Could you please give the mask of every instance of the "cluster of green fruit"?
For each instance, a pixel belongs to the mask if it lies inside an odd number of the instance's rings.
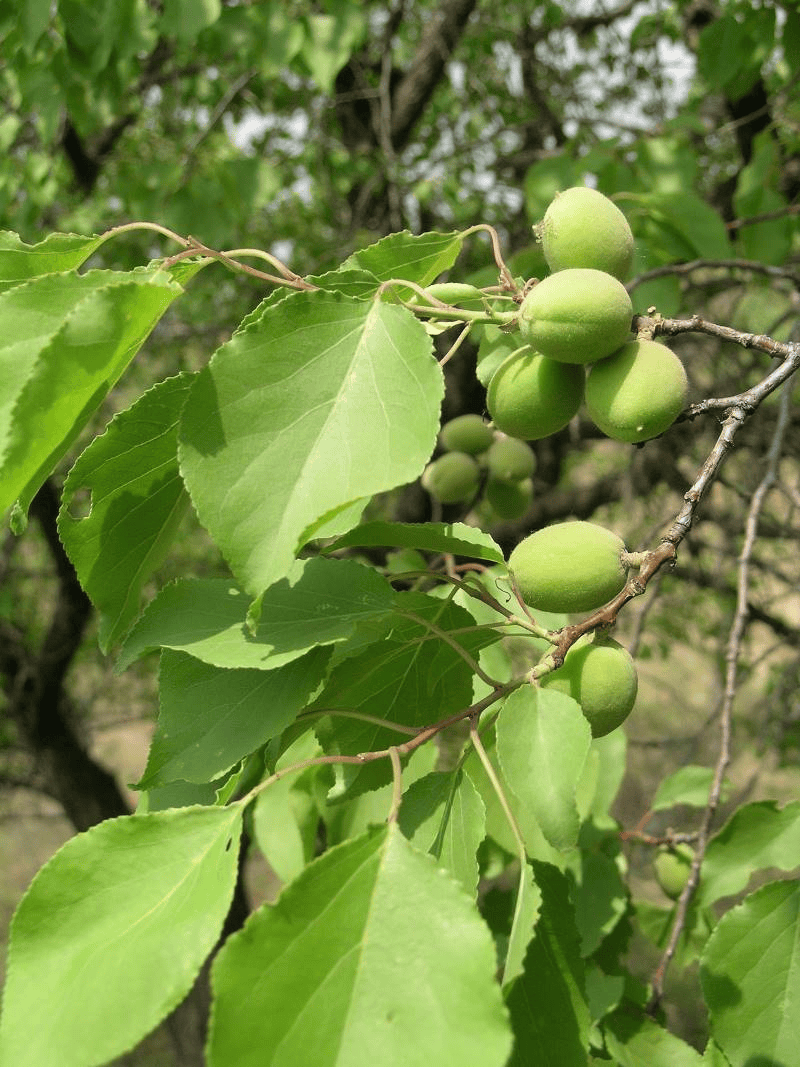
[[[558,194],[535,229],[551,274],[535,285],[520,304],[518,327],[524,346],[509,356],[490,378],[486,405],[496,428],[529,442],[551,435],[566,426],[584,402],[590,418],[607,437],[628,443],[641,442],[662,433],[674,422],[686,403],[688,384],[682,363],[668,347],[649,339],[631,339],[632,302],[623,282],[632,269],[634,238],[624,214],[604,195],[587,187],[575,187]]]
[[[475,501],[481,489],[497,518],[514,520],[521,517],[530,505],[533,495],[532,477],[537,460],[530,446],[523,441],[496,431],[477,414],[466,414],[452,419],[442,427],[438,438],[444,453],[425,467],[421,480],[423,486],[434,499],[443,504],[467,503]]]

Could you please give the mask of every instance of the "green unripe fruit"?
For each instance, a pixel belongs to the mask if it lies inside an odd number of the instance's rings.
[[[582,521],[570,521],[549,526],[535,532],[519,543],[509,557],[508,566],[514,577],[524,602],[535,610],[572,613],[593,611],[608,602],[620,592],[626,582],[626,570],[621,558],[625,548],[623,541],[614,533],[598,525]]]
[[[526,347],[505,359],[491,379],[487,394],[487,409],[497,429],[511,436],[527,441],[541,439],[557,432],[567,425],[579,409],[583,396],[585,374],[582,368],[550,360]]]
[[[476,493],[480,479],[480,468],[473,457],[463,452],[447,452],[427,466],[421,478],[422,485],[434,499],[444,504],[459,503],[469,500]]]
[[[643,441],[658,435],[672,424],[685,406],[688,393],[687,377],[681,360],[666,346],[651,340],[636,340],[625,345],[609,357],[591,368],[586,385],[586,405],[589,416],[603,433],[616,440],[633,443]]]
[[[480,310],[485,306],[483,295],[479,289],[467,283],[453,282],[432,283],[425,288],[425,292],[442,303]],[[415,293],[410,302],[414,304],[424,304],[424,300],[419,294]]]
[[[574,646],[569,650],[561,667],[541,679],[541,686],[566,693],[579,703],[590,725],[593,737],[602,737],[619,727],[627,718],[636,702],[638,679],[634,661],[626,649],[616,641],[609,639],[580,646]]]
[[[596,190],[585,187],[572,187],[557,195],[548,208],[542,221],[534,230],[540,239],[545,260],[553,273],[570,268],[591,268],[607,272],[622,281],[629,276],[633,261],[634,239],[626,217],[612,201]]]
[[[678,900],[688,880],[694,855],[693,849],[687,843],[680,843],[670,848],[665,848],[658,853],[654,862],[656,878],[661,889],[671,900]]]
[[[465,414],[448,421],[442,428],[440,432],[440,444],[449,451],[458,451],[473,455],[479,454],[487,450],[493,442],[494,436],[492,429],[479,414]]]
[[[530,478],[519,480],[507,480],[491,477],[487,480],[486,491],[486,498],[499,519],[514,520],[521,518],[525,513],[533,500],[533,486]]]
[[[528,444],[514,437],[500,437],[493,441],[487,452],[486,461],[490,475],[497,479],[509,481],[517,481],[529,478],[535,472],[536,460],[535,454]]]
[[[536,350],[551,359],[566,363],[589,364],[608,356],[626,342],[630,335],[633,310],[631,299],[622,283],[609,273],[589,268],[572,268],[562,270],[540,281],[527,295],[520,306],[519,327],[522,339]]]

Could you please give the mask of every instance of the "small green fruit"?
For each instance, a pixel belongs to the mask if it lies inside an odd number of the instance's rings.
[[[458,503],[467,501],[476,493],[480,479],[480,468],[473,457],[463,452],[447,452],[427,466],[421,478],[422,485],[434,499],[444,504]]]
[[[670,848],[665,848],[657,853],[654,863],[656,878],[661,889],[671,900],[677,900],[680,896],[688,879],[694,855],[693,849],[687,843],[680,843]]]
[[[589,612],[601,607],[619,593],[626,581],[626,570],[621,558],[626,546],[617,535],[598,525],[582,521],[570,521],[549,526],[535,532],[519,543],[509,556],[508,567],[514,576],[524,602],[535,610],[554,612]]]
[[[502,436],[494,440],[487,452],[486,461],[490,475],[497,479],[509,481],[517,481],[529,478],[535,472],[536,460],[534,452],[526,442],[513,437]]]
[[[551,359],[567,363],[590,364],[610,355],[629,339],[633,311],[631,299],[621,281],[606,272],[589,268],[569,268],[548,276],[537,284],[524,299],[520,307],[519,328],[522,339],[536,350]]]
[[[636,340],[625,345],[616,352],[591,368],[586,385],[586,405],[589,416],[603,433],[616,440],[633,443],[649,439],[663,432],[672,424],[685,406],[688,393],[687,377],[681,360],[666,346],[651,340]]]
[[[441,282],[428,285],[424,291],[440,302],[451,305],[455,305],[466,308],[480,310],[485,306],[484,297],[480,290],[471,284],[456,282]],[[415,292],[410,302],[414,304],[424,304],[423,298]]]
[[[627,649],[611,638],[579,646],[574,646],[569,650],[561,667],[541,679],[542,687],[555,689],[565,693],[577,701],[590,724],[593,737],[602,737],[618,727],[627,719],[636,701],[638,680],[635,664]]]
[[[535,229],[541,243],[544,256],[551,271],[556,272],[570,268],[592,268],[606,272],[621,280],[627,278],[632,267],[634,248],[634,239],[626,217],[612,201],[596,190],[585,187],[572,187],[557,195],[548,208],[543,220]]]
[[[564,428],[578,411],[583,397],[585,374],[582,368],[552,361],[526,347],[509,356],[492,376],[487,393],[487,409],[497,429],[511,436],[527,441],[544,438]]]
[[[519,480],[505,480],[489,476],[486,487],[486,497],[498,519],[515,520],[521,518],[525,513],[533,500],[533,486],[530,478]]]
[[[473,455],[479,454],[487,450],[493,442],[494,436],[491,428],[479,414],[465,414],[448,421],[442,428],[440,432],[440,442],[443,448],[449,451],[458,451]]]

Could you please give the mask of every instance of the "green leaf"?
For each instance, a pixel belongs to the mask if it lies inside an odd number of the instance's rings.
[[[675,232],[688,247],[691,253],[698,257],[715,259],[731,257],[733,251],[724,222],[719,214],[696,194],[689,190],[644,194],[637,198],[646,206],[653,221],[666,230]]]
[[[620,788],[626,769],[627,739],[624,730],[615,730],[601,738],[593,739],[576,792],[579,815],[582,822],[591,816],[596,826],[617,828],[615,820],[608,814]]]
[[[169,549],[189,503],[177,466],[177,429],[179,416],[192,379],[187,373],[160,382],[143,395],[132,407],[113,418],[103,435],[95,439],[77,460],[65,481],[58,523],[59,534],[85,591],[100,613],[99,645],[104,652],[123,636],[138,613],[142,584],[163,560]],[[70,514],[70,509],[85,489],[90,495],[91,510],[83,519]]]
[[[219,936],[230,903],[237,873],[241,814],[238,809],[197,807],[110,819],[69,840],[37,874],[12,920],[3,1013],[0,1023],[0,1062],[16,1067],[83,1067],[104,1063],[130,1049],[184,998]]]
[[[462,247],[463,238],[458,232],[446,233],[430,232],[415,236],[408,231],[402,231],[383,238],[374,244],[351,255],[342,267],[367,270],[380,280],[402,279],[414,282],[423,287],[431,283],[442,273],[452,267]],[[398,286],[398,293],[410,296],[413,291]]]
[[[221,0],[165,0],[161,22],[161,30],[164,34],[171,35],[182,41],[193,41],[200,32],[216,22],[221,13]]]
[[[702,808],[707,804],[714,773],[712,769],[693,765],[685,765],[664,779],[659,785],[654,799],[651,805],[651,811],[665,810],[679,804]],[[729,792],[729,782],[728,784],[725,793]]]
[[[450,553],[504,564],[504,555],[492,537],[481,530],[461,523],[434,523],[408,524],[391,522],[373,521],[357,527],[326,548],[327,553],[347,547],[378,546],[385,547],[408,548],[439,553]]]
[[[173,300],[184,290],[163,271],[143,270],[124,274],[96,270],[83,275],[47,275],[0,294],[0,336],[6,342],[0,350],[0,414],[8,416],[6,437],[0,436],[0,513],[17,500],[25,512],[33,496],[76,438]]]
[[[607,1049],[620,1067],[702,1067],[702,1058],[698,1052],[679,1038],[672,1034],[644,1015],[634,1014],[635,1008],[619,1008],[614,1014],[606,1018],[603,1023]]]
[[[774,801],[762,801],[740,807],[709,843],[703,862],[697,896],[698,904],[708,904],[723,897],[732,896],[744,889],[755,872],[768,867],[788,872],[800,866],[800,802],[793,802],[780,809]]]
[[[160,712],[145,771],[137,787],[145,789],[177,780],[207,782],[219,777],[241,759],[281,733],[294,720],[324,676],[329,658],[329,650],[321,648],[272,671],[253,669],[228,670],[211,666],[184,653],[165,649],[162,654],[160,676]]]
[[[274,584],[260,597],[261,617],[253,634],[245,623],[251,599],[227,579],[183,579],[164,588],[148,606],[122,646],[117,669],[122,670],[140,656],[161,646],[186,653],[216,667],[271,670],[297,659],[314,647],[348,640],[359,623],[381,618],[394,608],[394,591],[376,570],[351,560],[332,560],[318,557],[296,562],[289,577]]]
[[[429,852],[460,882],[467,893],[474,897],[477,891],[478,873],[477,850],[485,835],[485,807],[471,780],[461,770],[453,772],[432,772],[415,781],[403,795],[398,821],[401,831],[418,849]]]
[[[334,14],[310,14],[305,21],[307,32],[300,53],[318,86],[327,94],[333,93],[336,76],[359,45],[367,28],[365,16],[360,7],[350,3],[339,3],[334,5]]]
[[[524,961],[524,973],[511,987],[507,997],[515,1038],[514,1051],[507,1067],[527,1067],[531,1064],[556,1064],[561,1067],[584,1067],[587,1061],[590,1018],[585,996],[585,981],[566,877],[551,865],[533,862],[533,870],[536,883],[542,894],[541,912]]]
[[[462,606],[420,593],[398,594],[396,611],[387,637],[337,664],[309,710],[354,712],[411,727],[426,726],[472,705],[473,671],[459,653],[431,630],[430,624],[445,632],[456,631],[451,639],[474,657],[481,648],[498,639],[492,631],[456,632],[475,625],[475,620]],[[363,719],[333,715],[321,721],[316,731],[326,752],[351,755],[389,748],[403,737],[394,730]],[[388,759],[343,768],[343,780],[360,791],[382,785],[391,775]]]
[[[525,967],[525,957],[541,912],[542,902],[542,892],[535,880],[530,863],[520,864],[519,878],[501,983],[504,988],[523,974]]]
[[[617,832],[599,832],[590,822],[582,827],[580,846],[569,858],[569,868],[574,877],[571,894],[575,911],[576,924],[581,938],[581,950],[584,957],[592,955],[627,911],[628,893],[622,878],[624,867]]]
[[[724,915],[710,938],[702,960],[700,974],[704,995],[709,1007],[712,1035],[732,1064],[761,1062],[789,1067],[800,1065],[800,1048],[798,1044],[798,1005],[800,1001],[800,884],[793,880],[773,883],[762,887]]]
[[[103,235],[85,236],[67,233],[53,233],[34,245],[26,244],[17,234],[10,231],[0,231],[0,292],[30,279],[44,275],[72,270],[82,265],[106,239]],[[49,3],[44,3],[45,24],[49,16]],[[27,10],[33,13],[34,5],[28,2]],[[43,31],[36,30],[38,36]]]
[[[497,751],[505,780],[521,805],[532,812],[550,844],[559,849],[568,849],[576,844],[579,830],[576,791],[591,744],[591,730],[577,703],[560,692],[524,685],[508,696],[497,720]]]
[[[404,308],[379,302],[349,301],[335,293],[305,292],[265,310],[263,316],[220,348],[198,377],[183,412],[180,450],[181,468],[201,522],[208,528],[247,591],[256,595],[286,574],[296,553],[332,515],[360,498],[407,483],[419,476],[435,445],[443,387],[442,372],[431,356],[431,343],[422,325]]]
[[[506,1063],[512,1039],[494,975],[495,953],[489,933],[467,896],[431,859],[413,848],[394,825],[375,829],[326,853],[285,889],[275,906],[262,908],[221,949],[212,968],[213,1004],[208,1045],[208,1067],[262,1067],[266,1062],[287,1067],[329,1067],[370,1063],[386,1067],[462,1067],[466,1064],[500,1067]]]

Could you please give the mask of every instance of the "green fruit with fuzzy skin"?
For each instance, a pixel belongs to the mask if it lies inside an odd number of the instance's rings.
[[[480,468],[472,456],[462,452],[447,452],[427,466],[421,478],[422,485],[434,499],[444,504],[460,503],[469,500],[476,493],[480,479]]]
[[[548,208],[542,221],[535,229],[547,264],[553,272],[571,268],[592,268],[606,272],[621,280],[629,276],[633,263],[634,239],[626,217],[614,203],[600,192],[586,187],[572,187],[557,195]]]
[[[487,409],[497,429],[511,436],[525,441],[536,440],[549,436],[564,428],[578,411],[583,397],[585,374],[582,368],[552,361],[527,347],[510,355],[500,366],[492,377],[487,394]]]
[[[541,679],[541,687],[554,689],[565,693],[577,701],[590,725],[593,737],[602,737],[618,727],[627,719],[635,704],[638,686],[638,679],[634,661],[626,649],[614,640],[607,639],[574,647],[569,650],[561,667]]]
[[[486,498],[498,518],[511,521],[521,518],[525,513],[533,500],[533,486],[530,478],[519,480],[507,480],[491,477],[487,480],[486,491]]]
[[[630,335],[633,310],[631,299],[621,281],[606,272],[589,268],[572,268],[562,270],[540,281],[525,297],[520,307],[519,328],[522,339],[536,350],[551,359],[570,364],[591,364],[608,356],[626,342]]]
[[[598,525],[582,521],[570,521],[549,526],[535,532],[519,543],[509,557],[508,564],[524,602],[535,610],[570,613],[593,611],[614,598],[626,583],[626,569],[622,561],[625,543],[614,533]]]
[[[656,878],[661,889],[671,900],[678,900],[688,880],[694,855],[693,849],[687,843],[680,843],[670,848],[665,848],[658,853],[654,862]]]
[[[490,475],[497,479],[508,481],[517,481],[529,478],[535,472],[536,460],[534,452],[526,442],[513,437],[503,436],[493,441],[486,454],[486,462]]]
[[[448,421],[442,428],[440,432],[440,444],[449,451],[459,451],[472,455],[476,455],[484,452],[491,446],[494,439],[493,431],[480,415],[474,414],[465,414]]]
[[[585,398],[588,414],[602,432],[616,440],[633,443],[650,439],[665,431],[675,420],[686,405],[688,390],[687,375],[680,360],[667,346],[651,340],[636,340],[625,345],[606,359],[591,368],[586,384]]]

